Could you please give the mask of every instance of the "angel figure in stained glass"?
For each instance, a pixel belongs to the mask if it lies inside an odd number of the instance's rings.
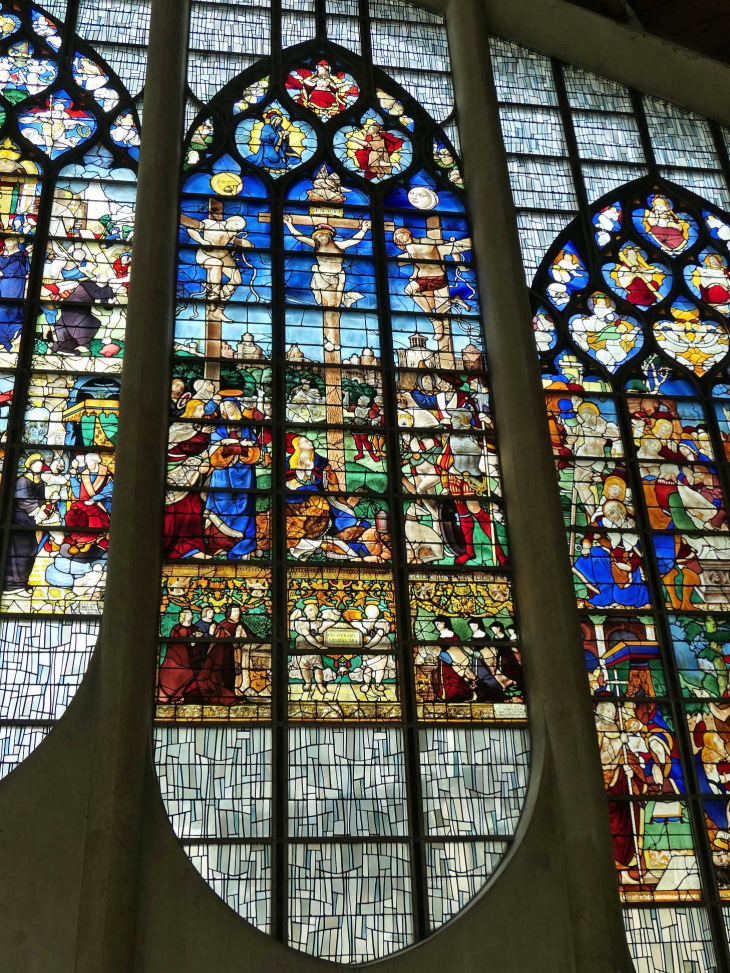
[[[243,90],[241,99],[234,104],[234,111],[239,112],[243,112],[252,106],[263,100],[267,93],[269,85],[269,77],[264,77],[248,86]]]
[[[673,210],[671,201],[664,195],[656,193],[647,198],[648,208],[634,212],[634,223],[647,239],[656,244],[667,253],[677,254],[682,252],[697,234],[696,228],[686,215]]]
[[[699,294],[702,300],[724,314],[730,314],[730,270],[728,270],[727,261],[718,253],[710,251],[700,255],[700,262],[691,269],[689,279],[694,291]]]
[[[604,269],[604,274],[626,300],[641,308],[647,308],[661,301],[668,291],[671,283],[671,276],[666,268],[659,264],[651,263],[640,247],[628,243],[620,250],[617,263]]]
[[[705,218],[705,223],[713,238],[723,243],[730,249],[730,226],[722,220],[711,213],[708,212],[704,214]]]
[[[304,681],[303,696],[311,698],[315,688],[324,696],[327,691],[324,679],[324,663],[322,655],[324,648],[324,633],[338,621],[339,614],[331,609],[321,609],[316,594],[303,599],[302,608],[295,608],[291,615],[291,627],[296,634],[295,643],[296,649],[304,653],[296,658],[297,664]]]
[[[454,157],[449,147],[440,139],[435,137],[433,141],[433,148],[434,160],[441,169],[445,171],[450,182],[460,188],[464,188],[463,181],[458,161]]]
[[[115,143],[129,149],[132,156],[136,158],[136,153],[141,143],[141,138],[131,111],[125,111],[118,115],[115,119],[110,128],[110,136]]]
[[[373,597],[365,600],[363,617],[352,621],[352,627],[361,632],[363,637],[362,651],[383,653],[392,651],[392,646],[390,641],[391,625],[387,618],[383,617],[379,598]],[[363,679],[362,692],[367,695],[371,692],[376,695],[384,694],[385,690],[382,685],[390,663],[389,655],[384,654],[368,656],[363,662]]]
[[[110,78],[97,63],[81,54],[77,54],[74,59],[73,66],[74,79],[79,86],[92,94],[94,98],[106,112],[111,110],[119,103],[119,96],[109,85]]]
[[[209,117],[202,120],[193,133],[190,140],[185,161],[185,167],[187,168],[196,164],[205,158],[212,143],[214,135],[214,123],[212,118]]]
[[[699,310],[687,301],[680,299],[670,309],[670,314],[673,320],[660,320],[654,326],[654,334],[661,349],[672,358],[690,368],[698,375],[702,375],[724,358],[730,346],[730,340],[725,329],[714,321],[702,321]]]
[[[617,310],[616,303],[606,293],[596,292],[589,298],[587,305],[590,315],[577,315],[571,318],[569,326],[571,334],[577,345],[611,371],[615,371],[619,366],[639,350],[642,344],[641,327],[634,319],[624,317]]]
[[[21,134],[32,143],[40,147],[54,158],[89,139],[98,126],[93,115],[75,107],[69,95],[64,91],[56,93],[49,97],[45,105],[30,108],[18,118]]]
[[[557,338],[555,324],[547,311],[543,308],[539,308],[533,318],[534,339],[539,353],[548,351],[555,345]]]
[[[61,45],[61,37],[59,36],[58,29],[53,22],[38,11],[32,10],[31,15],[34,32],[40,37],[45,39],[47,44],[55,50],[58,51]],[[5,36],[2,30],[2,18],[0,18],[0,36]]]
[[[556,255],[550,266],[549,271],[552,281],[547,288],[547,294],[550,299],[557,307],[562,309],[569,301],[572,294],[576,291],[580,290],[586,285],[588,277],[586,269],[572,243],[568,242]]]
[[[601,248],[604,248],[621,228],[622,220],[622,211],[619,203],[614,203],[606,207],[594,215],[592,220],[592,224],[595,230],[595,237],[597,245]]]
[[[396,97],[381,89],[377,89],[377,96],[379,104],[383,111],[392,117],[397,118],[404,127],[412,132],[414,125],[413,119],[406,114],[403,104]]]
[[[0,14],[0,38],[3,39],[10,36],[18,30],[21,25],[20,21],[16,16],[4,12]],[[36,32],[40,33],[36,27]]]
[[[359,94],[359,90],[353,78],[343,71],[334,70],[326,60],[320,60],[314,70],[306,67],[300,67],[292,71],[286,79],[286,88],[293,99],[299,104],[314,111],[323,121],[333,117],[355,102]]]
[[[34,51],[27,41],[19,41],[8,49],[8,54],[0,58],[0,91],[11,104],[15,104],[31,95],[39,94],[55,80],[58,70],[55,63],[46,59],[38,59],[34,57]]]

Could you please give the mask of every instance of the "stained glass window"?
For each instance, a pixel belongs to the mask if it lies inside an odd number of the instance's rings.
[[[107,59],[62,24],[64,3],[41,10],[24,3],[5,0],[0,15],[0,239],[0,429],[2,461],[2,589],[0,605],[0,776],[9,773],[43,738],[66,709],[84,675],[97,638],[103,606],[115,461],[114,455],[133,231],[139,133],[137,112],[114,58]],[[85,22],[86,4],[80,4],[79,30]]]
[[[730,345],[730,217],[717,206],[727,205],[727,156],[718,127],[707,120],[574,68],[553,63],[553,78],[579,214],[561,233],[526,254],[526,269],[532,281],[535,336],[541,359],[549,424],[583,636],[628,941],[637,970],[716,970],[716,953],[725,951],[728,803],[727,782],[720,768],[730,762],[725,743],[727,668],[722,649],[727,628],[728,475],[727,362]],[[528,71],[538,56],[526,51],[520,71]]]
[[[338,3],[284,1],[267,7],[194,3],[189,63],[190,113],[182,181],[160,616],[155,743],[159,781],[173,827],[196,867],[221,897],[247,921],[302,951],[345,964],[372,961],[414,943],[452,918],[485,885],[512,841],[525,796],[529,763],[525,696],[488,369],[458,148],[444,19],[400,2]]]

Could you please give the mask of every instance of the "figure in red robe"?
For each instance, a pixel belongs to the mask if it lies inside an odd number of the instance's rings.
[[[406,140],[384,130],[378,119],[368,118],[361,129],[353,132],[347,139],[347,144],[359,168],[367,180],[380,179],[393,174],[393,170],[400,170],[401,166],[393,157],[401,148]]]
[[[205,542],[203,534],[203,522],[204,500],[200,493],[188,489],[197,484],[208,469],[206,454],[211,441],[211,431],[194,424],[179,422],[171,426],[169,434],[168,459],[168,484],[181,488],[167,492],[164,519],[163,557],[180,558],[205,553]],[[202,403],[191,400],[184,409],[183,417],[202,409]]]
[[[238,647],[230,640],[236,638],[251,638],[251,633],[241,621],[241,609],[239,605],[229,605],[225,620],[216,624],[212,631],[212,637],[227,640],[212,643],[198,675],[197,683],[202,695],[204,703],[212,705],[246,704],[245,697],[236,692],[238,668],[236,662]]]
[[[200,702],[202,698],[197,685],[196,677],[201,664],[201,647],[189,639],[200,638],[201,632],[192,624],[193,614],[191,610],[185,609],[180,612],[179,622],[172,627],[170,634],[171,641],[165,646],[165,656],[160,666],[158,676],[158,701],[162,703],[183,702],[189,703]]]

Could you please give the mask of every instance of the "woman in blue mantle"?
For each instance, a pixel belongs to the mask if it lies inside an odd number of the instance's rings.
[[[290,158],[298,159],[299,155],[290,145],[289,135],[283,127],[284,117],[280,110],[273,108],[265,111],[263,125],[259,136],[261,144],[256,152],[248,160],[254,164],[270,170],[279,170],[288,168]]]
[[[586,588],[585,603],[593,607],[622,607],[633,608],[648,607],[650,603],[648,589],[644,581],[642,560],[635,535],[610,532],[606,534],[586,534],[581,543],[581,552],[573,567],[573,572]]]
[[[254,430],[246,426],[221,425],[215,428],[212,434],[209,454],[212,471],[208,479],[208,492],[204,514],[206,543],[210,554],[225,553],[228,558],[243,558],[256,550],[256,494],[249,492],[256,489],[256,465],[261,458],[262,449]],[[240,421],[244,416],[235,398],[224,398],[219,405],[222,418],[231,422]]]

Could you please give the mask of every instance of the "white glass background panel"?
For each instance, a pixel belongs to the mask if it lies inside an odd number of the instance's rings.
[[[614,190],[629,181],[642,177],[648,171],[645,167],[620,165],[605,165],[586,163],[581,166],[588,203],[593,202],[605,194]]]
[[[572,113],[575,135],[580,156],[584,159],[623,162],[644,162],[644,155],[637,123],[633,117],[626,115],[577,111]]]
[[[270,932],[271,860],[271,846],[247,844],[187,845],[186,851],[195,867],[207,883],[227,905],[262,932]]]
[[[509,41],[493,36],[490,40],[490,48],[492,67],[498,99],[503,102],[510,102],[543,105],[557,105],[558,101],[549,59],[545,56]]]
[[[308,843],[289,846],[289,944],[315,956],[344,963],[368,962],[403,948],[412,941],[409,847],[405,844],[324,844]]]
[[[405,760],[401,729],[370,726],[336,727],[316,727],[298,726],[289,729],[289,832],[291,836],[326,837],[342,835],[369,836],[393,836],[407,834]]]
[[[495,870],[507,849],[507,845],[503,843],[471,842],[427,842],[425,849],[429,912],[430,920],[434,928],[438,928],[457,914],[481,889]]]
[[[708,120],[662,100],[649,96],[644,96],[643,101],[650,135],[657,164],[690,168],[719,168],[719,162]]]
[[[98,634],[98,622],[14,619],[0,621],[0,719],[10,720],[19,719],[60,719],[84,677]]]
[[[567,156],[567,149],[560,115],[557,110],[538,108],[527,108],[504,106],[499,109],[505,147],[509,153]]]
[[[669,973],[683,973],[687,970],[693,973],[715,973],[716,965],[707,912],[702,908],[684,908],[679,906],[646,909],[630,908],[624,909],[624,923],[636,973],[656,973],[663,970]]]
[[[154,734],[155,758],[162,796],[175,832],[180,838],[198,838],[263,837],[269,835],[270,823],[271,769],[271,731],[265,728],[238,726],[209,727],[181,726],[168,727],[158,726]]]
[[[475,836],[512,834],[519,818],[526,790],[529,767],[529,751],[527,730],[483,727],[484,728],[425,727],[419,733],[422,791],[426,833],[431,836]]]
[[[603,111],[632,112],[632,102],[628,89],[613,81],[571,65],[565,64],[562,69],[567,96],[571,108]]]
[[[509,156],[508,161],[510,180],[516,207],[559,209],[576,210],[578,203],[573,183],[572,171],[567,160],[555,158],[532,158],[521,156]]]
[[[11,773],[40,744],[50,731],[51,726],[0,726],[0,780]]]

